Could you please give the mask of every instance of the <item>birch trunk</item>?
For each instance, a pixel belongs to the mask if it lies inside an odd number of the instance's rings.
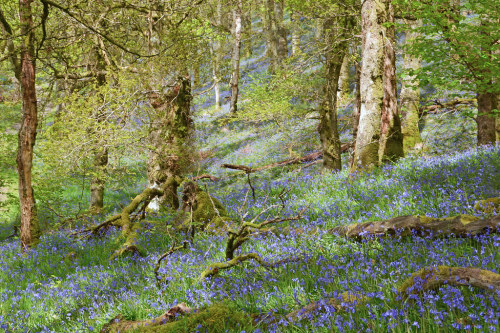
[[[241,40],[241,32],[242,24],[241,20],[242,12],[242,0],[236,0],[236,7],[233,12],[233,16],[234,26],[233,30],[234,36],[234,41],[232,55],[232,66],[231,89],[230,113],[234,115],[237,111],[237,107],[239,88],[240,62]]]

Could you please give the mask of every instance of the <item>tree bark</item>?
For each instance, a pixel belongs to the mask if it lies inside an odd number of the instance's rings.
[[[402,84],[400,100],[401,100],[402,125],[403,143],[404,153],[411,150],[418,144],[422,142],[418,124],[419,120],[419,109],[420,99],[419,80],[413,75],[408,75],[402,79]],[[421,69],[421,59],[405,52],[403,64],[403,71],[411,70],[414,71]],[[418,33],[413,30],[422,25],[422,21],[408,21],[407,19],[406,24],[409,25],[409,29],[406,33],[405,43],[409,44],[418,37]]]
[[[242,12],[242,0],[236,0],[236,7],[233,12],[233,29],[234,41],[232,55],[232,68],[231,87],[230,114],[236,114],[237,110],[237,106],[239,89],[240,62],[241,40],[241,32],[242,24],[241,20]]]
[[[94,165],[93,176],[90,185],[90,205],[89,210],[91,213],[98,214],[102,212],[104,205],[105,182],[108,160],[108,151],[107,147],[104,146],[100,147],[95,147],[94,152]],[[96,63],[95,69],[96,73],[96,80],[98,89],[106,84],[106,75],[104,74],[106,69],[106,63],[102,52],[105,52],[103,48],[98,44],[101,42],[97,36],[96,39],[96,45],[95,49]],[[103,112],[98,111],[97,113],[93,115],[98,123],[106,121],[104,118],[105,116]],[[103,96],[99,96],[103,102]]]
[[[325,36],[325,43],[327,47],[327,51],[325,55],[326,61],[325,67],[326,73],[326,81],[323,90],[323,99],[321,107],[319,111],[320,115],[320,121],[318,129],[322,145],[323,157],[323,167],[328,170],[341,170],[341,164],[340,141],[338,130],[337,121],[337,93],[340,74],[342,63],[348,48],[347,35],[351,28],[351,20],[347,13],[337,18],[329,18],[325,20],[323,28]]]
[[[174,209],[179,208],[179,202],[177,194],[178,183],[177,179],[183,174],[188,165],[188,141],[191,134],[192,122],[190,111],[191,95],[191,90],[189,76],[184,77],[178,77],[170,83],[171,88],[165,93],[161,94],[153,94],[150,96],[151,104],[155,110],[155,114],[151,120],[151,129],[149,135],[149,143],[152,148],[149,153],[148,164],[148,180],[150,188],[164,188],[163,193],[159,201],[154,201],[150,206],[151,209],[158,209],[160,205],[166,205]]]
[[[343,101],[348,96],[349,92],[349,55],[346,51],[346,55],[345,53],[342,63],[342,66],[340,72],[338,88],[337,94],[337,98],[339,101]]]
[[[384,96],[383,76],[384,60],[384,38],[385,30],[382,25],[386,20],[386,15],[385,0],[365,0],[362,4],[361,14],[362,18],[362,64],[360,78],[361,106],[359,123],[351,172],[355,172],[363,169],[371,169],[379,165],[379,142],[381,135],[381,118]]]
[[[270,58],[270,70],[272,74],[278,69],[279,61],[279,57],[278,48],[279,50],[278,42],[277,27],[276,23],[275,6],[275,0],[266,0],[266,24],[267,36],[266,40],[267,44],[268,57]]]
[[[281,64],[283,60],[288,57],[288,49],[287,32],[283,24],[284,18],[283,7],[284,9],[284,0],[275,0],[274,2],[275,8],[274,12],[275,12],[276,31],[278,54],[278,63]]]
[[[37,104],[35,80],[35,62],[33,21],[31,7],[32,0],[19,0],[20,31],[22,36],[21,49],[21,73],[20,78],[22,94],[22,121],[18,136],[17,169],[18,169],[19,185],[20,210],[21,214],[21,229],[20,233],[21,249],[24,252],[38,243],[40,236],[40,230],[37,213],[37,209],[32,184],[32,171],[33,151],[36,139],[37,119]]]
[[[496,115],[491,111],[497,109],[497,105],[496,94],[489,92],[480,92],[477,93],[478,115],[476,119],[478,128],[477,135],[477,144],[478,146],[490,144],[495,144],[496,140]]]
[[[340,236],[360,241],[363,239],[378,236],[396,236],[401,237],[417,235],[434,238],[439,238],[447,236],[462,237],[477,235],[488,233],[498,233],[500,225],[500,215],[489,218],[483,219],[468,215],[459,215],[455,216],[442,218],[435,218],[423,216],[401,216],[386,220],[360,223],[356,224],[336,227],[329,231]]]
[[[292,56],[297,56],[300,52],[300,32],[299,34],[300,28],[300,14],[296,12],[292,12],[291,14],[292,30],[292,50],[291,52]]]
[[[355,144],[358,130],[360,114],[361,106],[361,98],[360,83],[361,65],[359,61],[357,61],[354,66],[355,66],[355,77],[356,83],[355,100],[353,108],[353,112],[352,116],[353,126],[352,136],[354,140],[354,144],[353,148],[355,151]],[[353,168],[354,158],[351,162],[351,169]]]
[[[404,156],[403,145],[403,139],[397,101],[396,65],[395,46],[394,10],[391,0],[385,0],[386,22],[391,24],[384,29],[385,34],[384,41],[384,62],[383,77],[384,95],[381,113],[381,134],[379,146],[379,164],[389,161],[394,161]]]

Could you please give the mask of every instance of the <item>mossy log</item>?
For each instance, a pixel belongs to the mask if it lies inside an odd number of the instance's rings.
[[[119,315],[112,319],[108,324],[104,325],[101,331],[103,333],[122,333],[136,331],[142,331],[147,328],[157,327],[173,321],[179,316],[191,313],[193,310],[183,303],[181,303],[173,307],[166,312],[160,316],[153,319],[138,321],[127,320],[123,318],[123,316]]]
[[[403,299],[407,299],[409,295],[421,293],[428,290],[434,290],[439,288],[443,285],[448,284],[456,286],[470,286],[492,292],[500,292],[500,274],[496,273],[490,271],[472,267],[458,267],[440,266],[438,267],[427,267],[420,270],[404,281],[398,291]]]
[[[476,211],[488,214],[492,214],[494,211],[499,212],[500,210],[500,197],[492,197],[494,198],[489,198],[484,200],[480,200],[475,203],[474,208]]]
[[[435,218],[423,216],[415,216],[402,216],[386,220],[371,222],[367,222],[356,224],[336,227],[330,230],[330,233],[334,233],[344,237],[356,240],[360,240],[364,238],[376,236],[391,236],[395,235],[402,236],[409,236],[414,235],[438,237],[449,236],[462,237],[482,234],[487,232],[494,233],[499,232],[500,215],[489,218],[483,219],[468,215],[460,215],[444,218]]]

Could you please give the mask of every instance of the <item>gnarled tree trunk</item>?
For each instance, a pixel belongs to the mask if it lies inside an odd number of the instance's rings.
[[[35,62],[33,21],[32,17],[31,6],[32,0],[20,0],[19,5],[20,27],[22,37],[21,48],[21,58],[20,79],[22,94],[22,119],[18,137],[17,167],[19,180],[19,192],[21,219],[21,228],[20,232],[21,248],[24,253],[27,250],[38,243],[40,236],[40,231],[37,213],[37,209],[32,184],[32,170],[33,152],[36,138],[37,120],[37,104],[35,80]]]
[[[191,94],[190,79],[187,77],[176,77],[170,84],[171,88],[166,93],[155,93],[150,96],[151,104],[155,110],[155,114],[151,120],[151,128],[149,136],[149,143],[152,148],[149,153],[148,166],[148,177],[149,187],[154,188],[163,188],[163,193],[159,201],[154,201],[150,206],[151,209],[158,209],[160,204],[164,204],[176,210],[179,206],[179,202],[177,194],[178,183],[177,179],[182,175],[187,167],[188,161],[187,143],[191,133],[192,125],[192,121],[190,113]]]

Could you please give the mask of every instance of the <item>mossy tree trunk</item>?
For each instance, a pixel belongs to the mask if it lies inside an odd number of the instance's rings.
[[[343,59],[341,68],[340,73],[338,86],[337,99],[339,101],[344,101],[345,99],[349,94],[349,54],[346,52]]]
[[[385,23],[390,24],[387,26],[382,26],[385,28],[384,43],[384,58],[383,79],[384,95],[381,113],[381,133],[379,145],[379,164],[389,161],[394,161],[404,156],[403,145],[403,139],[397,101],[396,65],[395,44],[394,9],[391,0],[384,1],[386,18]]]
[[[292,56],[297,56],[300,52],[300,14],[295,11],[291,13],[292,31],[291,30],[292,36],[291,35],[292,40],[292,48],[291,52]]]
[[[265,0],[265,11],[266,21],[265,19],[266,27],[267,55],[270,60],[270,70],[273,74],[276,71],[279,65],[279,54],[278,35],[276,22],[275,9],[275,0]]]
[[[497,115],[492,111],[497,109],[497,101],[496,94],[489,92],[477,92],[478,115],[476,119],[478,128],[477,135],[477,145],[480,146],[480,145],[495,144],[497,132],[496,131],[496,121]]]
[[[33,24],[31,0],[19,0],[20,31],[23,36],[20,48],[21,63],[19,76],[21,85],[22,99],[22,115],[21,126],[19,130],[18,137],[17,168],[19,180],[19,190],[21,221],[20,235],[21,245],[21,250],[24,252],[38,243],[40,236],[40,230],[34,193],[32,185],[32,175],[33,153],[36,137],[36,133],[38,120],[37,115],[37,103],[35,78],[34,24]]]
[[[419,80],[413,75],[406,75],[402,80],[401,96],[400,97],[401,103],[402,123],[403,143],[404,151],[406,152],[411,150],[418,144],[422,142],[418,124],[419,120],[419,111],[420,99]],[[421,67],[421,59],[405,52],[403,64],[403,71],[418,71]],[[417,21],[406,21],[410,28],[406,33],[405,43],[409,44],[419,36],[414,30],[422,25],[422,20]]]
[[[275,8],[274,13],[275,11],[276,32],[278,51],[278,62],[280,63],[288,57],[288,41],[287,37],[288,37],[287,31],[283,23],[284,19],[284,0],[275,0],[274,2]]]
[[[323,167],[328,170],[341,170],[341,145],[338,131],[337,120],[337,93],[340,73],[343,61],[347,52],[348,46],[348,34],[352,29],[353,24],[350,16],[346,13],[334,18],[326,18],[323,28],[325,44],[327,48],[325,69],[325,85],[323,88],[323,100],[320,109],[320,121],[318,129],[322,145],[323,157]]]
[[[152,117],[149,138],[149,142],[151,149],[149,153],[148,164],[148,177],[149,187],[153,188],[164,188],[164,192],[161,197],[157,205],[166,205],[174,209],[179,208],[179,202],[177,194],[177,189],[179,185],[178,180],[188,166],[188,154],[187,149],[192,127],[192,121],[190,112],[191,98],[190,78],[178,76],[170,82],[168,91],[161,93],[153,93],[150,97],[150,101],[155,111]],[[159,208],[153,205],[149,207],[153,209]]]

